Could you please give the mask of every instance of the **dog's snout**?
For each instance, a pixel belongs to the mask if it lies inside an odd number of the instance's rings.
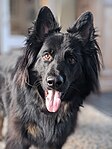
[[[47,77],[47,85],[50,87],[60,87],[63,83],[63,78],[60,76],[54,76],[56,77],[52,76],[48,76],[50,77]]]

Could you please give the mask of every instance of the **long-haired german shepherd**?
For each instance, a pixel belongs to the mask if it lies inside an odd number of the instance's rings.
[[[4,73],[1,77],[5,78],[5,84],[7,87],[4,98],[2,97],[5,109],[8,119],[8,129],[6,143],[6,149],[28,149],[32,144],[40,149],[61,149],[67,138],[70,134],[74,132],[76,125],[79,108],[83,104],[83,100],[92,92],[97,91],[99,87],[98,77],[100,69],[100,59],[99,61],[100,49],[96,40],[96,33],[93,24],[93,16],[90,12],[86,12],[79,17],[72,27],[69,28],[66,33],[62,33],[60,27],[56,21],[51,11],[48,7],[43,7],[40,11],[38,17],[34,23],[33,27],[29,31],[23,55],[19,57],[13,69],[7,69],[7,73]],[[1,89],[4,88],[3,82]]]

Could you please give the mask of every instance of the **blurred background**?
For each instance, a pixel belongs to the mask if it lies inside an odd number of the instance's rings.
[[[88,134],[92,136],[94,130],[95,137],[99,130],[100,141],[96,143],[93,141],[93,145],[89,142],[90,146],[86,146],[81,148],[81,145],[75,144],[76,149],[87,149],[91,147],[95,149],[112,149],[112,92],[112,0],[92,0],[94,1],[88,0],[0,0],[0,7],[1,5],[0,12],[0,56],[1,56],[12,51],[15,51],[20,48],[24,46],[24,41],[27,34],[27,29],[31,26],[37,15],[39,10],[42,6],[46,6],[50,7],[56,18],[63,28],[63,32],[76,20],[79,15],[85,11],[91,11],[94,16],[94,23],[99,35],[98,41],[101,48],[104,63],[104,67],[101,72],[100,80],[101,88],[101,95],[92,95],[87,99],[87,104],[93,106],[87,108],[82,115],[87,118],[90,118],[83,121],[83,118],[78,120],[82,123],[78,126],[84,125],[83,130],[85,135],[85,129],[88,125],[90,126],[86,128],[91,131]],[[83,135],[79,130],[77,133]],[[106,145],[102,144],[102,142],[106,142]],[[78,138],[75,136],[78,141],[80,137]],[[73,143],[74,141],[73,136],[72,141]],[[97,124],[94,127],[93,124]],[[70,148],[70,143],[69,145],[68,149]],[[81,143],[83,144],[84,139]],[[93,139],[94,140],[94,136]]]

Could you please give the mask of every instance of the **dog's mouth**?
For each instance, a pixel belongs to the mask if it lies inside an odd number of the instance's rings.
[[[60,92],[56,90],[46,90],[45,93],[45,101],[46,107],[49,112],[57,112],[59,110],[61,103],[61,92]]]

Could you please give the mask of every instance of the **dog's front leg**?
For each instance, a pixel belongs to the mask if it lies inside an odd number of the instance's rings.
[[[17,132],[15,134],[13,130],[12,135],[10,135],[12,134],[8,132],[7,140],[6,141],[6,145],[5,149],[29,149],[30,145],[27,140],[20,135],[20,132],[18,135]]]
[[[6,141],[6,145],[5,149],[29,149],[30,145],[26,139],[22,137],[20,133],[18,135],[17,132],[15,134],[14,129],[12,133],[12,134],[8,132],[7,140]]]
[[[9,140],[6,142],[6,146],[5,149],[29,149],[29,146],[27,145],[23,145],[23,143],[21,143],[17,140]]]
[[[9,115],[8,122],[8,130],[6,142],[6,146],[5,149],[29,149],[30,145],[24,134],[23,130],[24,132],[24,130],[21,120],[19,118],[12,116],[10,117]]]

